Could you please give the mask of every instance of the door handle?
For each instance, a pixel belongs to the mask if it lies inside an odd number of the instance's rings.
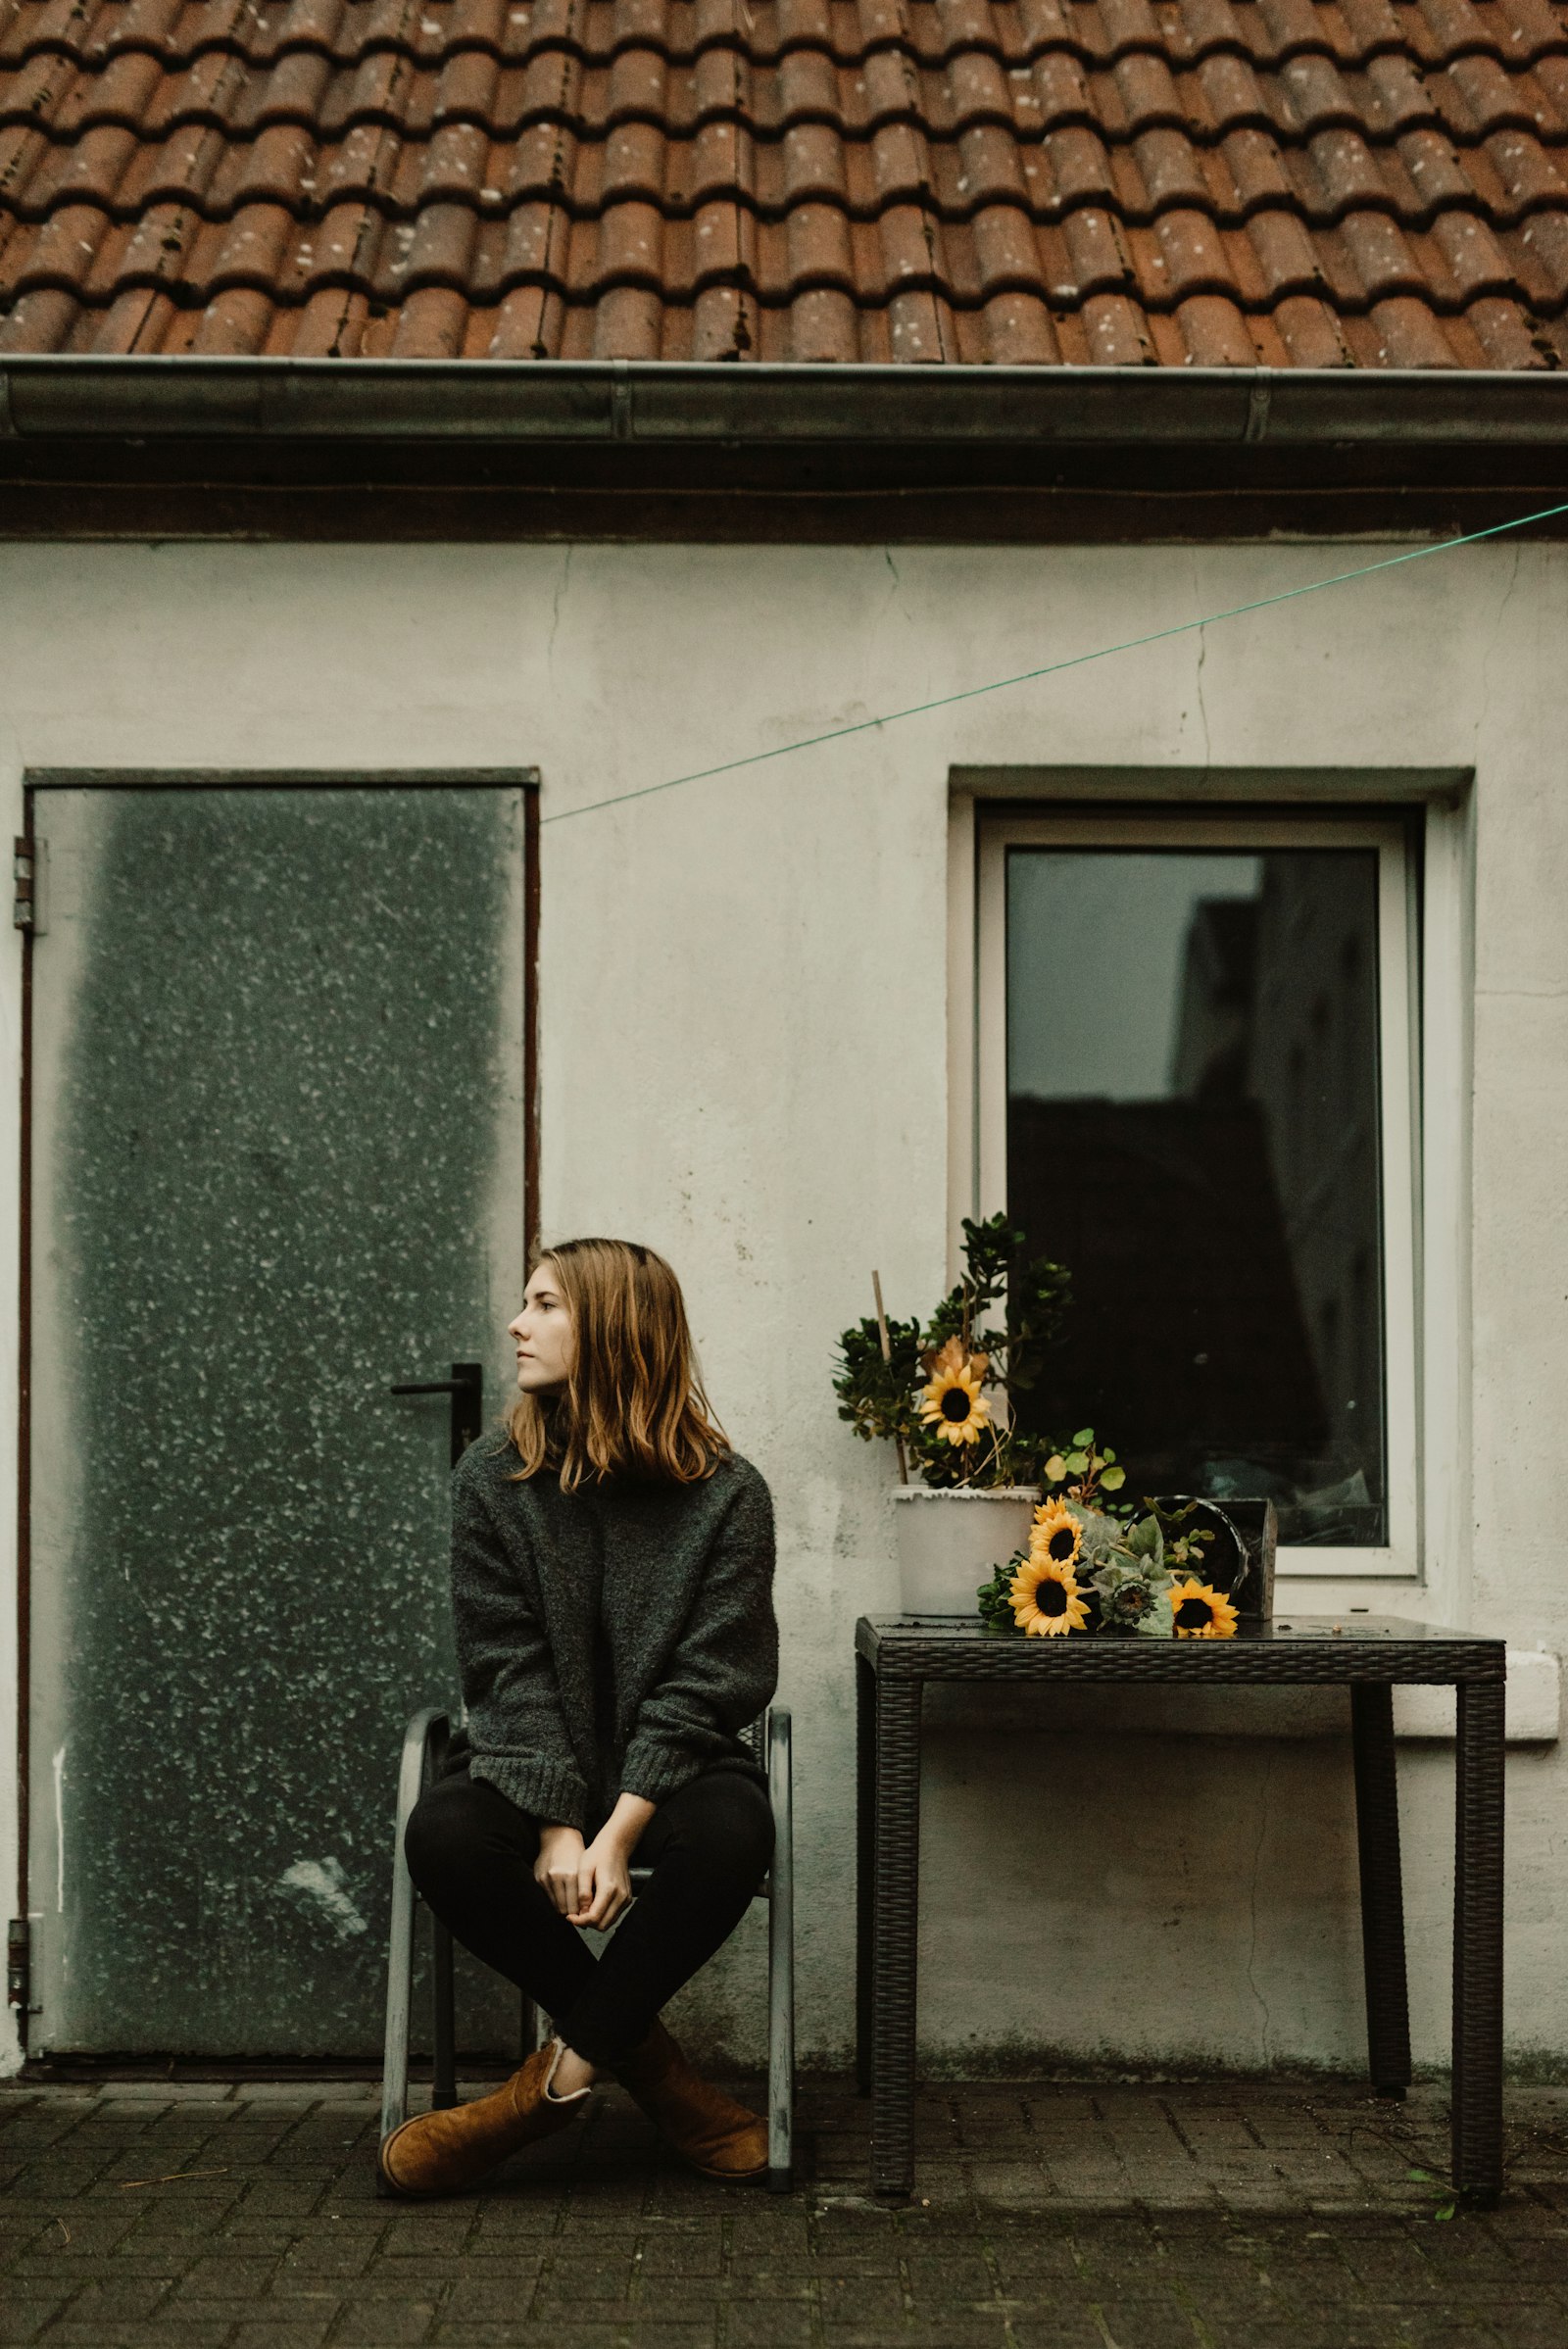
[[[414,1395],[446,1394],[451,1397],[450,1416],[451,1461],[454,1467],[467,1447],[481,1433],[483,1414],[483,1365],[476,1362],[453,1362],[449,1379],[395,1384],[387,1391],[394,1396]]]

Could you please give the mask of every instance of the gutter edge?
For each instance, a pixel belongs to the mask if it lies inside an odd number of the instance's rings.
[[[1152,442],[1289,446],[1369,443],[1568,448],[1568,371],[1192,369],[781,365],[753,363],[365,360],[50,354],[0,358],[0,435],[17,440],[182,438],[677,445],[1145,444]]]

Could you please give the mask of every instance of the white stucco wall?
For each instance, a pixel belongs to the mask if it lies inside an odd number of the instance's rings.
[[[1524,1645],[1568,1646],[1568,1583],[1557,1560],[1568,1491],[1560,1430],[1568,1423],[1568,550],[1500,543],[1460,551],[997,696],[543,831],[543,1225],[635,1233],[668,1252],[686,1281],[713,1396],[778,1496],[785,1689],[798,1711],[803,2051],[842,2059],[852,2010],[852,1622],[894,1601],[886,1464],[839,1425],[828,1382],[834,1335],[864,1308],[871,1264],[902,1308],[934,1298],[946,1277],[948,797],[954,764],[1144,766],[1203,796],[1206,766],[1475,769],[1473,1267],[1473,1553],[1446,1607]],[[1391,550],[1336,547],[1070,550],[165,546],[0,548],[0,758],[15,830],[23,766],[364,768],[538,764],[548,819],[582,803],[1276,592]],[[1237,1701],[1237,1737],[1127,1735],[1102,1721],[1054,1735],[963,1720],[932,1731],[927,1779],[922,2031],[928,2061],[956,2067],[1036,2057],[1357,2065],[1363,2052],[1348,1752],[1336,1735],[1258,1737],[1257,1698]],[[1511,1751],[1508,2042],[1520,2062],[1568,2062],[1562,1748]],[[1451,1800],[1447,1749],[1402,1747],[1410,1954],[1418,2061],[1446,2060]],[[757,2050],[761,2014],[756,1956],[737,1948],[695,1994],[701,2034]],[[5,1317],[15,1294],[16,1140],[8,1117],[0,1144]],[[0,1089],[16,1100],[17,955],[4,950]],[[15,1334],[0,1326],[0,1472],[13,1476]]]

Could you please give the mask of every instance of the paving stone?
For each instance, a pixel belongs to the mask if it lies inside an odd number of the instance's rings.
[[[894,2331],[906,2314],[906,2294],[899,2279],[825,2276],[817,2287],[819,2303],[825,2324],[852,2324]]]
[[[433,2349],[714,2349],[715,2333],[712,2324],[664,2324],[644,2321],[618,2325],[592,2323],[563,2326],[553,2320],[543,2324],[474,2325],[441,2325],[430,2336]]]
[[[284,2321],[244,2321],[235,2325],[229,2337],[228,2349],[318,2349],[325,2339],[333,2318],[330,2313],[308,2321],[291,2319]]]
[[[100,2255],[76,2256],[74,2244],[57,2251],[47,2233],[37,2247],[24,2254],[13,2266],[12,2277],[14,2284],[41,2286],[72,2286],[118,2277],[146,2277],[171,2281],[179,2268],[161,2252],[106,2252]]]
[[[908,2321],[896,2331],[877,2325],[825,2325],[822,2337],[827,2349],[887,2349],[895,2341],[904,2349],[1008,2349],[1005,2313],[999,2310],[987,2316],[957,2311],[934,2322]],[[1096,2341],[1102,2344],[1104,2335],[1095,2334]]]
[[[671,2242],[655,2239],[646,2243],[636,2257],[644,2278],[664,2277],[686,2279],[700,2285],[703,2279],[719,2277],[724,2272],[726,2256],[720,2234],[715,2230],[710,2241],[702,2242],[685,2240]],[[772,2251],[760,2253],[736,2248],[734,2255],[737,2265],[755,2264],[770,2268],[777,2264]],[[808,2256],[803,2244],[801,2256]]]
[[[906,2246],[896,2238],[884,2244],[853,2240],[824,2245],[804,2254],[789,2253],[758,2263],[756,2273],[780,2276],[818,2276],[830,2273],[837,2276],[872,2277],[898,2276],[903,2271]],[[746,2265],[737,2259],[737,2270]]]
[[[1355,2311],[1334,2325],[1292,2317],[1254,2326],[1222,2323],[1205,2328],[1208,2349],[1406,2349],[1406,2336],[1390,2330],[1386,2317]],[[1484,2333],[1477,2338],[1476,2349],[1492,2349],[1492,2336]]]
[[[400,2216],[396,2224],[386,2228],[380,2247],[383,2258],[422,2260],[428,2257],[461,2252],[475,2223],[472,2207],[466,2206],[451,2212],[424,2212]]]
[[[606,2299],[623,2299],[636,2276],[636,2265],[629,2246],[618,2258],[604,2260],[552,2246],[546,2261],[540,2288],[550,2299],[569,2302]]]
[[[402,2295],[392,2302],[352,2305],[343,2312],[335,2327],[334,2342],[356,2345],[356,2349],[404,2349],[404,2345],[427,2342],[436,2318],[435,2302]]]
[[[69,2317],[49,2327],[44,2337],[53,2349],[141,2349],[150,2336],[144,2324],[95,2321],[79,2325]],[[162,2349],[223,2349],[233,2328],[231,2317],[186,2317],[178,2322],[162,2318],[156,2337]]]
[[[818,2322],[810,2308],[792,2304],[752,2304],[737,2306],[725,2312],[724,2334],[727,2349],[809,2349],[820,2336]],[[884,2340],[893,2337],[888,2331],[882,2332]],[[902,2327],[896,2337],[904,2339]]]
[[[453,2285],[442,2301],[441,2316],[444,2324],[470,2318],[481,2324],[496,2323],[520,2318],[530,2307],[536,2287],[536,2263],[530,2262],[497,2275],[467,2276]]]
[[[961,2244],[941,2250],[911,2246],[903,2263],[910,2290],[916,2297],[932,2292],[950,2298],[988,2294],[992,2287],[992,2270],[983,2250]]]
[[[1015,2320],[1009,2328],[1017,2349],[1105,2349],[1105,2335],[1096,2319],[1086,2312],[1054,2317],[1043,2316]],[[1136,2349],[1134,2344],[1118,2344],[1118,2349]]]
[[[1507,2349],[1562,2349],[1563,2342],[1568,2339],[1568,2311],[1560,2306],[1555,2310],[1543,2306],[1502,2310],[1486,2305],[1482,2311],[1489,2323],[1486,2337],[1505,2344]],[[1433,2320],[1429,2314],[1409,2322],[1409,2336],[1412,2342],[1422,2341],[1421,2325],[1431,2325]]]
[[[0,2304],[0,2342],[11,2343],[30,2342],[68,2307],[72,2296],[67,2292],[25,2292],[9,2285]]]
[[[207,2299],[251,2300],[267,2289],[277,2270],[275,2261],[226,2255],[221,2252],[203,2252],[194,2258],[179,2278],[179,2289],[183,2295]]]
[[[167,2299],[176,2278],[171,2272],[158,2276],[109,2274],[101,2279],[84,2284],[71,2302],[72,2320],[84,2323],[96,2318],[109,2322],[123,2322],[150,2318]]]
[[[1170,2297],[1128,2300],[1109,2299],[1096,2304],[1099,2316],[1110,2337],[1118,2343],[1120,2349],[1192,2349],[1202,2336],[1198,2332],[1192,2312]]]

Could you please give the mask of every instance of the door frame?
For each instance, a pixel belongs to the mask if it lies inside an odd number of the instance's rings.
[[[15,1599],[0,1603],[0,1738],[15,1757],[10,1786],[0,1789],[0,1836],[14,1848],[12,1927],[11,1959],[21,1956],[24,1982],[30,1893],[30,1665],[32,1598],[30,1565],[31,1173],[33,928],[16,927],[17,954],[6,956],[0,983],[0,1063],[11,1060],[20,1111],[14,1127],[0,1131],[0,1295],[7,1287],[18,1302],[14,1350],[0,1339],[0,1477],[11,1466],[17,1498],[15,1515],[0,1512],[0,1582],[11,1581]],[[52,790],[288,789],[509,789],[521,791],[523,807],[523,1137],[524,1253],[530,1259],[539,1240],[539,1088],[540,770],[534,766],[365,769],[154,767],[24,767],[12,805],[18,847],[35,840],[38,796]],[[8,2009],[10,2045],[0,2044],[0,2077],[20,2067],[26,2055],[27,2006],[14,1995],[18,1982],[13,1972]],[[37,904],[47,925],[47,873],[34,881]],[[4,1208],[7,1191],[16,1199],[14,1215]],[[10,1088],[0,1064],[0,1092]]]

